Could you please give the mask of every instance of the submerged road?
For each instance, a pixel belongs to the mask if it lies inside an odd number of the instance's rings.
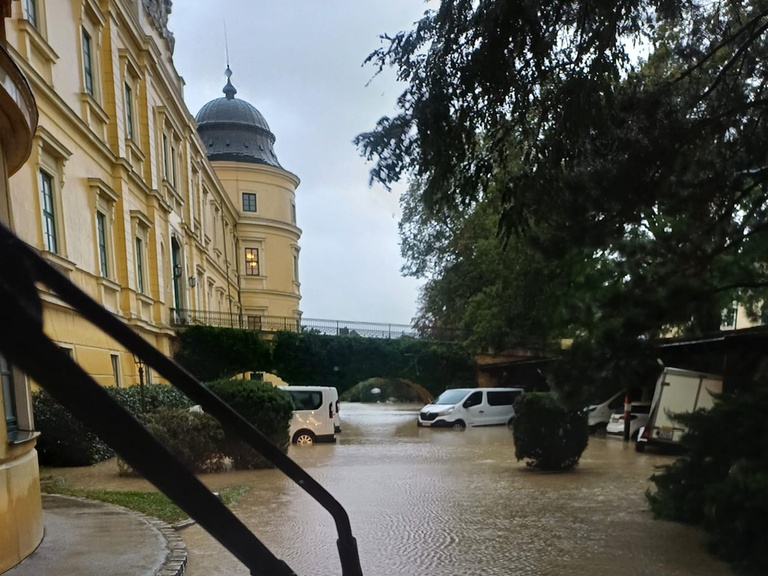
[[[342,404],[342,428],[337,444],[290,448],[289,455],[302,465],[343,504],[349,513],[365,576],[700,576],[732,576],[731,571],[705,551],[703,535],[691,527],[653,519],[643,497],[656,466],[671,462],[673,457],[650,453],[636,454],[632,446],[611,438],[593,437],[575,472],[552,474],[534,473],[515,460],[511,433],[506,427],[472,428],[462,431],[416,428],[417,406]],[[340,576],[333,519],[317,504],[276,470],[223,473],[207,479],[207,484],[249,484],[250,491],[233,509],[265,544],[300,575]],[[248,571],[196,524],[180,532],[189,549],[188,576],[248,576]]]

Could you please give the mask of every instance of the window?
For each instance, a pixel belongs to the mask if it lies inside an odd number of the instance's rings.
[[[297,220],[296,213],[296,206],[294,202],[291,202],[291,222],[292,224],[296,224]]]
[[[18,423],[12,374],[11,367],[2,355],[0,355],[0,379],[2,382],[2,395],[5,413],[6,427],[8,431],[14,431],[18,429]]]
[[[483,392],[477,391],[479,392],[473,392],[466,400],[463,404],[463,408],[469,408],[478,405],[482,404]]]
[[[110,353],[114,382],[116,387],[121,387],[120,377],[120,373],[119,354],[115,353],[111,354]]]
[[[142,238],[137,237],[135,240],[136,275],[137,275],[137,291],[141,294],[145,293],[144,264],[144,257],[143,242]]]
[[[176,187],[177,183],[176,148],[172,146],[171,149],[170,161],[171,165],[171,175],[172,177],[171,182],[174,187]]]
[[[322,392],[318,391],[296,391],[288,390],[296,410],[318,410],[322,405]]]
[[[92,96],[94,96],[94,81],[93,68],[92,45],[91,35],[83,28],[82,33],[83,68],[85,91]]]
[[[488,404],[491,406],[496,406],[513,405],[516,399],[521,393],[520,391],[488,391],[487,394]]]
[[[256,197],[256,193],[243,193],[242,198],[243,212],[257,212]]]
[[[99,263],[101,276],[107,278],[109,277],[109,273],[107,251],[106,216],[101,212],[96,212],[97,230],[97,237],[99,257]]]
[[[44,249],[53,253],[58,253],[58,244],[53,193],[53,177],[43,170],[40,170],[40,185],[43,228]]]
[[[245,271],[246,275],[256,276],[260,276],[259,265],[259,256],[257,248],[245,248]]]
[[[294,254],[293,259],[293,269],[294,281],[297,282],[299,281],[299,273],[298,256]]]
[[[164,177],[167,181],[169,175],[168,156],[168,138],[164,133],[162,136],[162,155],[163,163]]]
[[[133,140],[134,138],[133,104],[132,90],[129,84],[126,83],[124,87],[124,100],[126,119],[126,138]]]
[[[32,26],[38,28],[38,21],[37,0],[24,0],[24,6],[25,16]]]

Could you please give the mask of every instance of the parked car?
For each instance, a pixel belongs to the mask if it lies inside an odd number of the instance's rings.
[[[602,403],[589,405],[585,408],[588,418],[588,424],[591,432],[595,432],[604,431],[613,414],[623,412],[627,391],[622,389],[606,400]],[[645,397],[644,388],[636,387],[632,387],[629,392],[631,402],[641,401],[650,398],[650,396]]]
[[[294,408],[290,424],[289,435],[292,443],[300,445],[311,445],[317,442],[336,442],[334,420],[336,403],[338,396],[335,388],[311,386],[289,386],[282,388],[292,397]]]
[[[641,428],[645,426],[648,421],[651,406],[651,402],[634,402],[631,404],[630,419],[630,438],[636,438]],[[610,420],[606,427],[606,433],[609,435],[623,436],[625,424],[625,415],[623,410],[611,415]]]
[[[462,429],[468,426],[481,426],[510,424],[515,414],[513,405],[517,397],[524,392],[522,388],[464,388],[447,390],[438,396],[432,403],[425,406],[420,410],[416,426],[433,427],[450,427]]]

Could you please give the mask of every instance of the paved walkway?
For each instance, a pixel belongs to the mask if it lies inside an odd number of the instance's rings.
[[[174,529],[163,522],[118,506],[82,499],[56,495],[43,495],[43,514],[45,533],[42,543],[33,554],[2,576],[104,576],[182,576],[187,560],[187,548]]]

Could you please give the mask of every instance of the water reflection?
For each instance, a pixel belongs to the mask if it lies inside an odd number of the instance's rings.
[[[403,575],[532,575],[638,576],[729,575],[727,567],[711,558],[702,547],[701,535],[689,527],[652,520],[643,499],[653,467],[670,461],[670,457],[650,453],[639,454],[619,440],[593,437],[577,471],[565,474],[540,474],[515,461],[511,432],[506,427],[472,428],[464,431],[419,429],[414,423],[419,406],[343,404],[341,413],[343,430],[336,445],[291,448],[289,454],[334,494],[350,515],[366,576]],[[259,538],[299,574],[337,575],[341,573],[335,544],[336,534],[332,519],[315,502],[276,471],[254,471],[221,476],[215,482],[249,483],[253,489],[234,509]],[[182,533],[190,549],[189,575],[229,574],[246,576],[249,572],[195,525]]]

